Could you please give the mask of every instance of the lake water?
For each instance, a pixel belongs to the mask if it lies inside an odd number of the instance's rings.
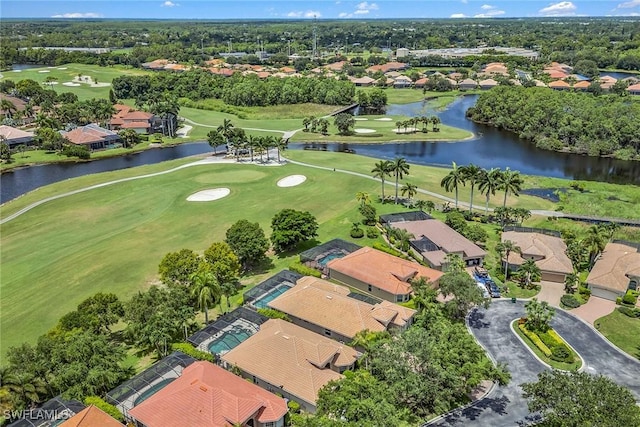
[[[488,169],[494,167],[504,168],[508,167],[526,174],[586,180],[640,184],[640,162],[593,157],[542,150],[510,133],[469,121],[465,117],[465,111],[475,103],[477,96],[467,96],[454,101],[447,110],[435,113],[422,102],[389,106],[387,114],[418,115],[438,114],[444,124],[466,129],[476,134],[476,139],[457,142],[412,142],[392,144],[346,144],[342,143],[310,144],[290,144],[289,149],[313,148],[334,151],[347,151],[379,159],[392,159],[399,156],[404,157],[411,163],[440,166],[450,166],[453,161],[461,165],[472,163]],[[148,150],[140,153],[82,163],[51,164],[19,169],[0,175],[0,202],[3,203],[42,186],[67,179],[89,174],[122,169],[176,159],[212,151],[207,143],[202,142]]]

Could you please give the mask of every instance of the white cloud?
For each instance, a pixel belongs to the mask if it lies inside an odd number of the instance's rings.
[[[450,14],[450,18],[464,18],[468,17],[468,16],[462,13],[456,13],[451,15]]]
[[[490,18],[500,16],[505,14],[505,11],[501,10],[493,9],[489,10],[488,10],[484,13],[474,15],[474,18]]]
[[[468,3],[468,0],[461,0],[461,3],[466,4]]]
[[[318,11],[309,10],[305,12],[301,11],[293,11],[289,12],[286,16],[290,18],[320,18],[322,14]]]
[[[178,6],[178,4],[168,0],[161,4],[162,7],[173,7]]]
[[[367,11],[363,13],[368,13],[368,11],[380,9],[376,3],[369,3],[365,1],[360,3],[355,8],[359,11]]]
[[[344,12],[343,12],[338,15],[339,18],[349,18],[353,16],[352,14]]]
[[[96,13],[81,13],[77,12],[75,13],[71,13],[57,14],[52,16],[52,18],[99,18],[103,17],[103,15]]]
[[[369,10],[365,10],[359,9],[355,11],[354,14],[361,15],[368,14],[369,12]]]
[[[577,8],[572,2],[568,1],[562,1],[562,2],[550,4],[550,5],[544,8],[539,10],[539,13],[546,16],[563,16],[574,15]]]
[[[321,17],[321,13],[318,11],[308,11],[304,13],[304,17],[307,18],[319,18]]]
[[[616,9],[620,9],[631,8],[640,7],[640,0],[631,0],[626,2],[618,4],[616,8]]]
[[[286,16],[290,18],[297,18],[302,17],[303,12],[301,11],[290,11]]]
[[[496,7],[491,5],[485,4],[481,6],[481,9],[485,10],[489,10],[497,8]]]

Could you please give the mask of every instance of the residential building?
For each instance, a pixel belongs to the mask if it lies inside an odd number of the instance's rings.
[[[628,289],[636,290],[640,290],[640,245],[622,241],[615,241],[607,244],[600,256],[595,263],[586,280],[588,286],[591,290],[593,296],[614,300],[618,297],[624,295]]]
[[[567,275],[573,273],[573,267],[571,261],[566,254],[567,247],[560,235],[548,230],[530,231],[525,231],[526,229],[515,230],[503,231],[501,238],[502,242],[509,241],[513,242],[515,246],[520,247],[522,254],[512,251],[509,255],[508,261],[510,269],[515,270],[527,260],[534,260],[535,264],[541,269],[541,279],[547,281],[563,283]]]
[[[556,90],[567,90],[571,88],[571,86],[566,82],[562,80],[559,80],[551,82],[548,85],[549,88]]]
[[[583,91],[587,90],[591,84],[591,82],[584,80],[583,80],[576,83],[572,86],[574,90],[578,90]]]
[[[395,302],[405,302],[410,299],[412,292],[410,281],[423,277],[436,285],[443,273],[411,261],[406,260],[369,247],[364,247],[342,258],[332,260],[327,264],[330,278],[388,301]]]
[[[495,80],[491,78],[487,79],[486,79],[479,82],[479,85],[481,89],[486,90],[490,89],[499,85],[499,83]]]
[[[160,126],[160,119],[153,114],[148,112],[138,111],[131,109],[131,107],[124,105],[117,104],[113,107],[117,110],[108,124],[108,128],[111,130],[117,131],[121,129],[133,129],[138,133],[145,133],[149,134],[154,132],[157,127]]]
[[[396,77],[393,84],[394,88],[408,88],[412,86],[413,85],[413,81],[409,77],[401,75],[401,76]]]
[[[267,306],[287,314],[294,324],[342,342],[349,342],[360,332],[366,330],[374,332],[381,332],[389,330],[405,330],[412,322],[416,311],[387,301],[373,304],[354,298],[353,294],[349,288],[329,282],[319,278],[306,276],[299,279],[294,287],[270,302]]]
[[[210,427],[226,427],[234,425],[246,427],[284,427],[284,418],[288,409],[285,400],[207,361],[197,361],[185,368],[180,377],[129,411],[129,415],[136,427],[180,427],[187,426]]]
[[[628,93],[632,95],[640,95],[640,83],[638,83],[636,84],[630,85],[627,89]]]
[[[305,411],[315,412],[319,390],[330,381],[342,378],[342,372],[353,368],[360,354],[352,348],[289,322],[279,319],[271,319],[261,325],[260,331],[221,357],[222,364],[231,369],[238,369],[243,377],[269,391],[276,392],[286,398],[298,402]]]
[[[80,127],[78,127],[68,132],[61,132],[63,136],[73,144],[85,146],[91,150],[97,150],[109,148],[112,144],[116,144],[121,140],[117,133],[94,124],[90,124]]]
[[[392,227],[402,229],[414,235],[414,238],[409,242],[415,253],[422,256],[423,260],[433,268],[438,270],[442,270],[446,268],[447,264],[446,258],[448,254],[458,254],[467,266],[482,265],[487,252],[465,237],[441,221],[434,219],[425,219],[425,220],[394,222],[389,225]]]
[[[361,87],[365,87],[370,86],[375,83],[376,80],[372,78],[367,76],[364,76],[359,78],[355,78],[351,80],[355,85],[356,86]]]
[[[122,423],[121,423],[99,408],[93,405],[91,405],[59,425],[61,427],[94,427],[98,426],[103,427],[122,427]]]
[[[14,148],[19,145],[31,145],[34,140],[34,133],[24,131],[10,126],[4,125],[0,125],[0,136],[4,136],[4,141],[10,148]]]
[[[468,78],[463,80],[458,83],[458,86],[460,90],[472,90],[477,88],[477,82],[470,78]]]

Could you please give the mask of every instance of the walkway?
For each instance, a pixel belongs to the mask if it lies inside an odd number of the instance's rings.
[[[508,385],[496,387],[484,398],[463,409],[453,411],[425,425],[446,426],[512,426],[531,423],[536,420],[528,411],[526,401],[522,396],[521,383],[537,381],[537,374],[546,368],[523,344],[510,328],[510,322],[524,314],[524,300],[514,304],[507,300],[494,300],[488,310],[480,309],[472,311],[467,320],[468,326],[479,344],[485,348],[492,359],[498,362],[507,364],[512,379]],[[630,389],[640,402],[640,362],[624,353],[611,344],[589,325],[565,311],[558,308],[551,325],[583,358],[585,362],[584,370],[589,373],[606,375],[617,383]]]
[[[564,283],[560,283],[547,281],[541,281],[540,284],[541,288],[540,292],[536,296],[536,298],[541,301],[546,301],[551,305],[555,307],[560,307],[560,301],[561,297],[565,294],[564,287]]]
[[[591,296],[586,304],[572,310],[571,313],[592,325],[599,318],[607,315],[614,311],[616,307],[615,301],[609,300],[595,296]]]
[[[285,135],[288,133],[292,134],[298,131],[285,131],[269,129],[254,128],[250,128],[246,127],[248,128],[242,128],[240,129],[255,131],[270,132],[277,133]],[[210,128],[218,128],[218,126],[213,125],[209,125],[198,123],[190,119],[184,117],[180,117],[186,122],[193,125]]]

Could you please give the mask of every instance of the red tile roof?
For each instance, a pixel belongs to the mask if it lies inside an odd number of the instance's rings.
[[[181,376],[136,407],[130,410],[129,414],[148,427],[182,427],[187,426],[210,427],[227,427],[236,423],[243,424],[255,416],[260,423],[275,422],[283,418],[287,411],[287,405],[283,399],[209,362],[199,361],[185,368]]]
[[[100,409],[93,405],[91,405],[59,425],[62,427],[122,427],[123,425],[118,421]]]
[[[115,135],[115,133],[99,127],[95,125],[86,125],[88,126],[79,127],[70,131],[65,133],[63,136],[71,142],[78,145],[89,145],[87,144],[102,142],[106,137]]]
[[[567,82],[560,80],[556,81],[554,81],[550,83],[549,83],[548,87],[553,88],[560,88],[558,89],[570,88],[570,86]]]

